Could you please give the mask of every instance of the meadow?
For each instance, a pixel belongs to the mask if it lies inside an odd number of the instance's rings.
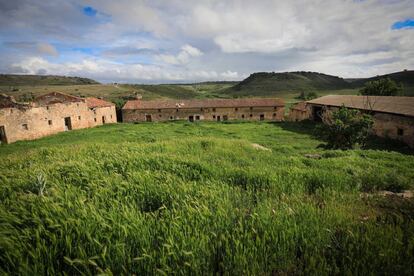
[[[387,190],[396,192],[414,188],[414,154],[408,150],[378,142],[370,144],[369,148],[345,151],[321,149],[323,142],[313,136],[313,123],[229,122],[224,123],[208,122],[197,123],[169,122],[164,123],[119,124],[63,133],[41,139],[0,146],[0,274],[108,274],[176,274],[180,275],[217,274],[276,274],[359,274],[368,275],[387,274],[410,275],[414,274],[414,200],[393,196],[382,196],[378,191]]]

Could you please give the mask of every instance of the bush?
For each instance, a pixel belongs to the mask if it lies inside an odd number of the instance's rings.
[[[335,149],[349,149],[353,148],[357,145],[364,146],[372,128],[373,122],[371,115],[363,114],[357,110],[352,110],[342,106],[338,111],[330,112],[326,111],[322,117],[324,124],[319,126],[317,130],[320,136],[328,141],[327,147]]]
[[[367,82],[364,88],[360,90],[360,94],[363,95],[372,96],[376,95],[377,96],[401,96],[403,93],[403,89],[401,85],[395,82],[389,78],[384,78],[376,81]]]

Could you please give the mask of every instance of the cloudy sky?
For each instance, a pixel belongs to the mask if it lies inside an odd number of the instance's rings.
[[[239,80],[256,71],[271,71],[280,72],[300,70],[314,71],[346,77],[364,77],[408,69],[414,69],[414,0],[205,0],[192,1],[188,0],[92,0],[88,1],[68,0],[0,0],[0,73],[73,75],[88,77],[104,82],[164,83],[215,80]]]

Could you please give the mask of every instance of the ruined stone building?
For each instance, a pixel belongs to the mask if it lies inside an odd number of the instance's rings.
[[[218,99],[196,100],[156,100],[152,101],[132,100],[127,102],[122,109],[123,122],[148,122],[157,121],[180,120],[187,120],[191,122],[204,120],[211,121],[244,120],[265,120],[282,121],[284,117],[284,102],[282,99],[260,98],[253,98],[249,99]]]
[[[10,96],[0,95],[0,143],[11,143],[20,140],[30,140],[65,131],[92,127],[104,124],[117,122],[115,104],[96,98],[82,98],[55,92],[36,97],[31,103],[18,103]]]
[[[321,120],[321,115],[327,110],[336,110],[343,105],[348,108],[357,109],[372,114],[374,121],[373,131],[378,136],[399,140],[404,142],[414,148],[414,97],[375,96],[334,95],[329,95],[305,102],[298,103],[291,108],[288,118],[292,121],[298,121],[308,119],[319,121]]]

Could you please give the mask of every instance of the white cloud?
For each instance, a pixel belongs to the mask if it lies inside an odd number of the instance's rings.
[[[166,63],[176,65],[185,64],[189,63],[191,58],[198,57],[204,54],[198,49],[190,45],[187,44],[181,47],[181,51],[176,55],[167,55],[163,54],[157,56],[158,59]]]

